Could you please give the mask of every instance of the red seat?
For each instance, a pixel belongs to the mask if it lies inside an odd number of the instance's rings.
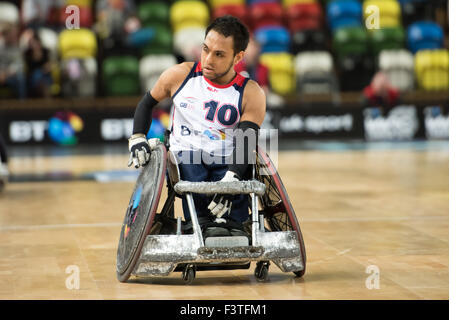
[[[88,28],[92,27],[93,23],[93,13],[91,8],[90,7],[82,6],[78,6],[80,13],[80,27],[83,28]],[[60,23],[63,25],[67,24],[66,23],[66,19],[74,13],[72,12],[66,13],[66,7],[68,6],[64,6],[61,8],[60,19]],[[74,23],[73,19],[69,22]]]
[[[286,18],[289,29],[293,34],[296,31],[312,29],[321,29],[323,22],[323,13],[322,8],[319,3],[300,3],[289,6],[286,12]]]
[[[251,26],[252,30],[258,29],[258,28],[269,25],[277,25],[282,26],[284,23],[284,17],[282,5],[279,3],[273,3],[257,3],[250,6],[249,13],[251,22]]]
[[[218,7],[213,10],[213,17],[214,19],[218,17],[226,15],[230,15],[234,16],[238,18],[244,23],[249,26],[248,14],[248,10],[246,5],[232,4],[228,5],[223,5]]]

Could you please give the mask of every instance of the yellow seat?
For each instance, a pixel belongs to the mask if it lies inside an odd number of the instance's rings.
[[[282,0],[282,4],[284,7],[288,7],[295,4],[313,3],[317,2],[317,0]]]
[[[65,5],[75,5],[81,7],[92,7],[92,0],[66,0],[65,3]]]
[[[208,1],[212,9],[225,5],[245,5],[247,1],[243,0],[210,0]]]
[[[379,8],[379,28],[395,27],[401,25],[401,8],[399,2],[396,0],[365,0],[363,3],[363,13],[365,21],[371,13],[369,15],[366,11],[367,7],[373,5]]]
[[[209,23],[210,16],[208,8],[206,4],[200,1],[191,0],[182,1],[176,2],[171,6],[170,11],[170,19],[173,30],[175,32],[184,28],[189,27],[206,27]]]
[[[418,86],[421,89],[429,91],[444,90],[449,90],[449,51],[446,49],[439,49],[435,50],[421,50],[416,53],[415,58],[415,73]]]
[[[65,30],[60,33],[59,38],[59,51],[61,55],[62,59],[77,58],[81,58],[79,59],[94,57],[96,56],[97,48],[97,44],[95,34],[91,31],[87,29],[74,29],[72,30]]]
[[[284,53],[266,53],[261,55],[260,59],[261,63],[265,65],[269,70],[269,79],[272,90],[276,93],[283,95],[287,95],[293,93],[295,89],[295,75],[293,58],[293,54],[282,52]]]

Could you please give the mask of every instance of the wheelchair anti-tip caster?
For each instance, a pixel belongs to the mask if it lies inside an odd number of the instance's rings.
[[[195,278],[196,274],[196,269],[194,265],[190,264],[186,266],[182,273],[182,279],[184,282],[184,283],[188,285],[192,283]]]
[[[268,261],[258,261],[254,273],[255,276],[257,281],[262,282],[266,281],[268,277],[268,273],[270,262]]]

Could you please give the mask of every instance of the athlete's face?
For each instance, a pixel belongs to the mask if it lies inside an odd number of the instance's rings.
[[[226,80],[227,76],[234,76],[233,66],[242,60],[243,55],[243,51],[236,54],[234,53],[233,44],[233,36],[226,37],[219,33],[213,30],[210,30],[204,41],[201,54],[201,63],[203,71],[203,76],[211,80]]]

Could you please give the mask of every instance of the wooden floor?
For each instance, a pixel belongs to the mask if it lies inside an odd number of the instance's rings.
[[[134,184],[130,182],[101,183],[92,181],[42,182],[10,183],[0,195],[0,299],[353,299],[449,299],[449,149],[431,151],[391,150],[331,152],[319,151],[282,152],[279,156],[279,171],[299,219],[305,241],[308,259],[306,275],[296,279],[292,273],[283,273],[272,264],[268,282],[258,283],[253,276],[254,264],[247,270],[198,272],[194,284],[185,286],[176,272],[165,278],[156,278],[119,283],[115,273],[116,251],[121,224]],[[125,170],[127,155],[115,156],[29,157],[11,158],[10,169],[12,174],[41,173],[52,171],[71,171],[78,174],[98,170]],[[79,269],[79,290],[74,280]],[[372,270],[379,270],[378,283]]]

